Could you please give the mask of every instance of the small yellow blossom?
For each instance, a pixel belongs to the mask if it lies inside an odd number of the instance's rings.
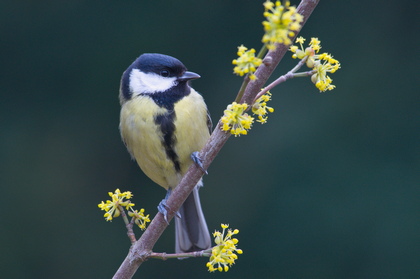
[[[305,39],[301,36],[296,39],[296,43],[299,43],[300,47],[296,46],[295,45],[291,46],[289,50],[294,53],[291,57],[295,59],[297,58],[302,60],[306,57],[307,57],[306,64],[309,68],[312,68],[314,63],[314,57],[316,53],[318,53],[321,48],[320,41],[316,38],[311,38],[309,45],[310,46],[306,48],[305,49],[303,45],[306,39]]]
[[[129,191],[128,191],[121,193],[119,189],[116,189],[114,193],[110,192],[108,193],[111,198],[112,198],[112,201],[108,200],[104,203],[103,200],[98,206],[100,209],[106,211],[104,215],[106,221],[112,221],[112,219],[117,217],[120,215],[120,211],[119,206],[124,207],[128,210],[130,208],[136,204],[130,202],[130,200],[123,200],[125,199],[129,199],[133,196],[131,192]]]
[[[320,40],[317,39],[319,38],[312,37],[310,42],[309,45],[317,54],[321,48],[320,42],[321,44]]]
[[[248,107],[247,103],[241,104],[234,102],[232,104],[228,105],[221,120],[223,124],[222,129],[224,131],[230,131],[234,136],[246,135],[248,130],[251,128],[254,118],[250,116],[246,113],[244,113]]]
[[[234,235],[239,233],[239,230],[235,229],[236,230],[229,229],[228,230],[229,225],[221,224],[223,230],[222,232],[216,231],[213,234],[214,240],[216,244],[212,249],[212,253],[210,257],[209,261],[206,265],[211,273],[217,270],[221,272],[223,271],[227,272],[231,266],[235,263],[235,260],[239,257],[234,253],[241,254],[244,252],[242,250],[237,248],[238,239],[231,237]],[[228,229],[227,232],[225,236],[226,229]]]
[[[146,228],[147,222],[150,222],[149,215],[145,216],[144,213],[145,210],[144,209],[140,209],[140,211],[136,210],[129,211],[128,214],[130,217],[134,218],[134,221],[136,225],[138,225],[141,230],[145,230]]]
[[[305,41],[307,39],[305,39],[301,36],[296,39],[296,43],[300,43],[301,45],[302,47],[302,45]]]
[[[324,53],[318,56],[319,60],[315,61],[313,69],[316,72],[311,76],[311,80],[320,91],[320,92],[324,92],[328,90],[333,90],[335,87],[335,85],[332,85],[332,79],[326,73],[335,73],[340,67],[340,63],[329,54]]]
[[[272,95],[268,90],[267,93],[258,98],[252,106],[252,112],[257,115],[258,115],[258,119],[257,121],[263,124],[267,122],[267,117],[264,116],[269,112],[271,113],[274,112],[274,108],[266,106],[266,103],[271,100],[271,95]]]
[[[303,20],[303,16],[299,14],[294,6],[290,6],[290,1],[285,1],[283,6],[281,1],[276,1],[275,4],[271,1],[267,1],[263,4],[265,9],[264,15],[267,20],[263,22],[265,33],[261,41],[266,44],[267,48],[271,50],[275,49],[277,43],[286,45],[290,45],[292,42],[290,38],[291,37],[295,36],[295,32],[300,30]]]
[[[251,80],[255,80],[256,78],[255,74],[256,68],[262,64],[262,59],[255,57],[255,49],[253,49],[253,48],[249,50],[245,46],[242,45],[238,47],[238,49],[237,56],[238,54],[239,58],[234,60],[233,59],[232,64],[237,66],[234,67],[234,73],[240,76],[242,76],[246,74],[250,74],[249,76]]]
[[[334,59],[331,55],[327,53],[323,53],[319,54],[318,53],[321,48],[321,41],[317,38],[311,38],[308,48],[304,48],[303,44],[305,40],[302,36],[296,39],[296,43],[300,43],[300,48],[297,46],[291,46],[290,51],[294,53],[291,57],[301,59],[306,59],[306,63],[307,67],[313,69],[313,73],[311,77],[311,80],[320,91],[320,92],[324,92],[335,88],[335,86],[331,84],[333,80],[326,73],[335,73],[341,66],[338,60]]]

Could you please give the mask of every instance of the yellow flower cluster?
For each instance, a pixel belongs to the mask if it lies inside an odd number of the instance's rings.
[[[240,249],[237,249],[236,244],[238,243],[238,239],[231,237],[234,235],[239,233],[239,230],[235,229],[235,230],[228,229],[226,235],[225,234],[226,230],[230,225],[220,224],[223,230],[222,232],[216,231],[213,233],[213,237],[215,237],[215,241],[216,245],[212,249],[212,253],[210,257],[209,261],[206,265],[211,273],[217,270],[221,272],[223,271],[227,272],[231,266],[235,263],[235,260],[239,257],[234,253],[241,254],[244,252]]]
[[[129,210],[128,215],[133,218],[133,220],[143,231],[146,227],[146,223],[150,222],[149,215],[145,216],[144,213],[144,208],[139,211],[135,210],[132,208],[135,204],[130,201],[133,196],[131,192],[127,191],[122,193],[119,189],[116,189],[114,193],[110,192],[108,193],[112,200],[108,200],[105,202],[102,201],[98,206],[102,211],[103,209],[106,213],[104,215],[106,221],[112,221],[113,218],[119,217],[124,207]]]
[[[238,47],[238,53],[237,51],[238,58],[233,60],[231,64],[236,65],[234,68],[234,73],[240,76],[242,76],[246,74],[250,74],[249,77],[251,80],[255,80],[256,77],[254,73],[255,73],[257,67],[261,65],[262,61],[262,59],[255,57],[255,49],[253,49],[253,48],[249,50],[244,46],[242,45]]]
[[[316,53],[318,53],[321,48],[320,41],[318,38],[311,38],[311,40],[308,47],[304,49],[303,45],[306,40],[302,37],[301,36],[296,39],[296,43],[299,43],[300,47],[294,45],[290,47],[290,51],[294,53],[291,57],[295,59],[297,58],[302,60],[302,59],[306,58],[306,63],[307,67],[312,68],[314,67],[315,59],[317,58]]]
[[[311,80],[320,91],[320,92],[324,92],[335,88],[335,86],[331,84],[333,80],[326,74],[330,73],[334,73],[341,68],[339,61],[333,58],[330,54],[326,53],[318,54],[319,50],[321,49],[320,40],[317,38],[312,38],[307,48],[302,47],[305,41],[304,37],[298,37],[295,42],[300,44],[300,48],[297,46],[291,46],[290,51],[294,53],[291,57],[296,58],[303,60],[306,59],[306,63],[307,67],[313,69],[313,73],[311,77]]]
[[[135,204],[130,202],[130,200],[123,200],[132,198],[133,194],[129,191],[128,191],[121,193],[119,189],[116,189],[114,193],[110,192],[108,193],[109,195],[112,199],[112,201],[108,200],[104,204],[103,200],[98,206],[100,209],[106,211],[104,215],[106,221],[112,221],[112,219],[117,217],[120,216],[120,206],[122,207],[126,207],[127,210],[131,207],[135,205]]]
[[[145,210],[143,208],[139,210],[141,211],[135,210],[129,211],[128,214],[130,217],[134,218],[134,221],[137,226],[142,230],[145,230],[146,228],[147,222],[150,222],[149,215],[145,216],[144,213]]]
[[[251,128],[254,118],[250,116],[246,113],[243,113],[247,110],[248,106],[247,104],[240,104],[233,102],[232,104],[228,105],[226,110],[224,110],[224,114],[220,121],[223,123],[222,130],[225,131],[230,131],[230,133],[236,136],[245,135],[247,134],[247,130]]]
[[[258,98],[252,106],[252,112],[257,115],[258,115],[258,119],[257,122],[259,122],[263,124],[267,122],[267,117],[264,116],[269,112],[271,113],[274,112],[274,108],[266,106],[267,102],[271,100],[271,93],[267,91],[268,92]]]
[[[291,37],[295,36],[295,31],[299,31],[301,27],[301,23],[303,22],[303,16],[299,14],[294,6],[290,6],[290,2],[286,0],[283,6],[279,0],[274,3],[270,1],[266,1],[263,5],[264,5],[265,9],[264,15],[267,20],[263,22],[264,29],[265,33],[262,39],[262,42],[265,43],[268,49],[272,50],[276,48],[276,44],[283,44],[287,46],[293,43],[290,38]]]
[[[321,48],[320,41],[316,38],[311,38],[311,41],[306,49],[304,49],[303,45],[306,40],[302,37],[301,36],[297,38],[295,42],[299,44],[300,48],[299,47],[294,45],[290,47],[290,51],[294,53],[291,58],[297,59],[295,58],[302,59],[308,56],[308,60],[313,60],[311,57],[315,55],[315,53],[318,53]],[[310,65],[307,66],[310,67]]]
[[[328,53],[324,53],[318,56],[319,60],[315,60],[314,69],[315,73],[311,76],[311,80],[320,91],[320,92],[324,92],[327,90],[333,90],[336,86],[331,84],[333,80],[326,73],[335,73],[340,67],[340,63],[329,54]]]

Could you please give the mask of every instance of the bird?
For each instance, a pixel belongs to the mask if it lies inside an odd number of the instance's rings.
[[[190,86],[190,81],[201,77],[196,73],[189,71],[180,60],[167,55],[155,53],[143,53],[124,72],[121,78],[119,97],[121,107],[119,128],[122,139],[132,158],[136,160],[142,171],[154,182],[167,190],[166,196],[158,206],[159,211],[164,214],[166,220],[167,209],[166,202],[172,191],[179,183],[191,164],[195,163],[202,168],[202,164],[198,153],[204,146],[210,136],[212,124],[208,109],[202,96]],[[199,189],[203,184],[201,178],[177,213],[175,220],[175,253],[184,253],[209,249],[211,245],[210,235],[200,203]]]

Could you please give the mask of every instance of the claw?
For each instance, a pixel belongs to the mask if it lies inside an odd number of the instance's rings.
[[[159,212],[163,214],[164,218],[164,219],[169,226],[169,223],[167,219],[168,210],[170,210],[170,209],[166,203],[171,194],[172,190],[172,189],[169,188],[167,191],[165,198],[159,203],[158,207],[157,207]],[[181,218],[181,216],[178,211],[177,213],[176,211],[175,215],[176,217]]]
[[[167,207],[169,210],[169,208],[166,203],[171,194],[172,190],[169,188],[167,191],[167,192],[164,199],[159,203],[158,207],[157,207],[159,212],[163,214],[164,218],[168,225],[169,225],[169,223],[167,219],[167,216],[168,212]]]
[[[167,219],[167,214],[168,212],[166,208],[167,207],[166,202],[166,200],[164,199],[159,203],[158,207],[157,207],[159,212],[163,214],[164,218],[164,219],[169,226],[169,223]]]
[[[208,174],[207,170],[205,170],[203,165],[202,162],[201,158],[197,155],[200,153],[196,152],[194,152],[191,154],[191,158],[196,165],[206,174]]]

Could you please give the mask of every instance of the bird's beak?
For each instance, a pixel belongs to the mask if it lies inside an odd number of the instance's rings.
[[[201,76],[196,73],[192,72],[186,71],[182,76],[177,79],[181,81],[186,81],[200,78]]]

